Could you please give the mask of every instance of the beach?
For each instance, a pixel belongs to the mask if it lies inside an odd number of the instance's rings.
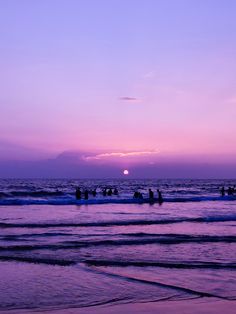
[[[0,69],[0,299],[0,314],[236,314],[236,93],[235,89],[236,73],[236,1],[196,0],[34,0],[0,0]]]
[[[221,185],[233,185],[235,181],[195,180],[167,180],[158,182],[153,180],[102,181],[50,180],[11,180],[1,181],[3,195],[0,200],[1,219],[0,224],[0,311],[4,313],[99,313],[219,313],[223,311],[230,314],[234,312],[236,296],[236,252],[236,201],[232,198],[220,198],[219,189]],[[134,190],[142,191],[145,198],[149,187],[156,193],[157,187],[163,191],[164,200],[162,204],[152,202],[140,204],[131,201]],[[91,204],[70,203],[75,198],[74,191],[79,184],[83,188],[91,189],[97,186],[98,194]],[[118,187],[119,195],[106,198],[106,202],[101,203],[102,197],[99,188],[106,186]],[[165,202],[165,198],[173,201]],[[116,199],[120,202],[111,202]]]

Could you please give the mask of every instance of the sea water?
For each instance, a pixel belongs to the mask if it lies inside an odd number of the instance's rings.
[[[219,187],[236,185],[236,181],[212,180],[0,180],[0,310],[21,309],[42,309],[81,308],[105,304],[109,305],[142,302],[166,302],[172,300],[189,300],[201,297],[205,302],[214,298],[223,299],[233,303],[236,298],[236,198],[229,196],[221,197]],[[157,202],[136,204],[132,194],[137,190],[143,193],[144,199],[148,199],[148,188],[152,188],[156,197],[158,187],[162,192],[164,201],[161,205]],[[96,198],[89,194],[89,200],[75,201],[75,190],[77,186],[90,190],[97,189]],[[118,188],[119,196],[103,197],[102,190],[107,187]]]

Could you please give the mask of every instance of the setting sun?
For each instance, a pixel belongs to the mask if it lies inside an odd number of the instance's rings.
[[[124,170],[123,173],[124,175],[128,175],[129,173],[129,171],[128,170]]]

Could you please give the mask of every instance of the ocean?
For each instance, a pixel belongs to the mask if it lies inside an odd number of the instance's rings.
[[[80,309],[81,314],[85,308],[93,309],[94,313],[102,306],[108,308],[125,304],[166,303],[182,301],[189,302],[199,300],[205,304],[217,300],[222,300],[227,303],[228,308],[236,307],[236,196],[221,196],[219,190],[223,186],[227,187],[236,185],[236,180],[65,180],[13,180],[0,180],[0,311],[24,311]],[[78,186],[83,190],[97,190],[97,196],[89,195],[89,200],[75,200],[75,190]],[[162,192],[164,203],[148,202],[148,188],[153,189],[155,198],[159,188]],[[119,190],[119,195],[103,196],[102,192],[105,187]],[[133,199],[134,191],[141,191],[144,198],[142,202]]]

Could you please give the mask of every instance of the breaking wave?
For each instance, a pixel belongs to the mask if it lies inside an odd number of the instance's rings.
[[[4,198],[0,197],[0,206],[25,205],[82,205],[117,204],[149,204],[160,203],[158,199],[151,200],[147,198],[142,199],[122,198],[100,198],[96,199],[80,200],[76,200],[73,196],[69,197],[68,196],[64,197],[62,192],[58,191],[59,192],[47,192],[47,194],[44,192],[34,192],[35,198],[8,198],[10,197]],[[217,196],[200,196],[196,197],[172,197],[174,198],[169,197],[164,199],[164,202],[171,203],[179,202],[180,203],[189,202],[224,201],[236,201],[236,196],[227,196],[223,197]],[[57,194],[58,198],[46,198],[49,196],[56,196]],[[22,192],[15,192],[18,197],[17,193],[24,193]]]

